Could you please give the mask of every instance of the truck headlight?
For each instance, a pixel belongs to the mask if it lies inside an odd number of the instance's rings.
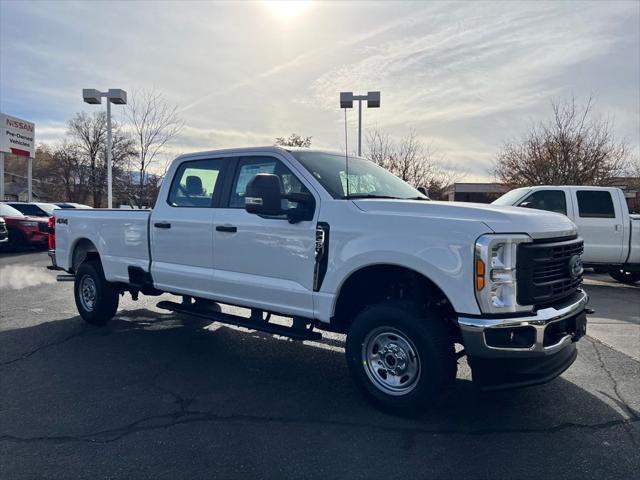
[[[504,313],[526,311],[530,311],[532,306],[522,306],[517,303],[517,287],[516,270],[517,246],[521,243],[531,242],[532,238],[524,234],[488,234],[480,237],[475,243],[475,261],[474,286],[476,297],[482,312],[487,313]]]

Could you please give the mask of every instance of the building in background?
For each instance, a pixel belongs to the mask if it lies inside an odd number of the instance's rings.
[[[444,195],[444,199],[451,201],[471,202],[480,203],[490,203],[511,189],[507,186],[499,183],[454,183],[445,190]]]
[[[640,213],[640,177],[618,177],[613,180],[611,185],[622,189],[628,206],[631,213]]]
[[[6,172],[4,180],[4,198],[0,200],[1,201],[28,201],[28,177],[23,176],[8,172]],[[35,179],[33,181],[33,189],[32,191],[33,201],[44,201],[48,199],[41,197],[39,187],[39,181]]]

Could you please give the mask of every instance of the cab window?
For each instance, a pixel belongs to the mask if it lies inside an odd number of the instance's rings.
[[[531,194],[517,205],[521,207],[530,208],[549,211],[562,214],[567,215],[567,209],[565,193],[561,190],[539,190]]]
[[[263,173],[273,174],[278,176],[280,180],[281,190],[283,194],[297,193],[309,193],[309,191],[287,167],[278,160],[272,157],[245,157],[240,159],[238,164],[229,202],[229,208],[245,208],[245,203],[244,199],[247,184],[258,174]],[[283,212],[300,207],[297,202],[293,202],[283,199],[282,204]]]
[[[221,171],[223,164],[223,159],[209,159],[207,160],[201,160],[184,162],[177,170],[169,193],[168,200],[169,205],[176,207],[190,207],[203,208],[212,207],[212,203],[214,195],[220,187]]]
[[[586,190],[576,192],[578,202],[579,216],[585,218],[615,218],[615,214],[614,207],[611,195],[608,191]]]

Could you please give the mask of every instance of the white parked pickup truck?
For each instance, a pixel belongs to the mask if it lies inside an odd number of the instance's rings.
[[[512,190],[493,202],[494,205],[509,205],[549,211],[564,214],[577,225],[579,234],[584,241],[584,251],[582,258],[585,266],[608,271],[613,278],[621,282],[632,283],[640,281],[640,215],[630,215],[622,189],[612,187],[565,186],[535,186]]]
[[[171,164],[153,210],[62,210],[56,212],[54,266],[75,276],[75,302],[84,321],[102,325],[116,314],[120,295],[128,291],[135,300],[139,293],[151,295],[167,292],[184,297],[181,302],[160,301],[161,308],[304,340],[318,340],[321,334],[315,329],[346,333],[346,358],[356,383],[376,404],[390,410],[415,410],[425,405],[456,378],[457,359],[466,353],[475,383],[484,388],[516,387],[549,381],[570,366],[577,356],[575,342],[586,332],[587,296],[581,288],[583,243],[567,216],[517,208],[429,201],[425,196],[387,171],[367,160],[316,150],[268,147],[212,151],[181,156]],[[251,318],[223,313],[216,302],[251,308]],[[271,313],[291,318],[291,325],[269,322]]]

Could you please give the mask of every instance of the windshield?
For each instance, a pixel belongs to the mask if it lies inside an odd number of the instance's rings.
[[[0,204],[0,216],[23,216],[23,214],[19,211],[12,207],[6,204]]]
[[[508,192],[491,203],[495,205],[510,206],[516,205],[517,201],[519,200],[527,194],[531,190],[528,188],[517,188],[519,189],[512,190]]]
[[[46,212],[34,204],[24,203],[13,203],[9,205],[23,214],[23,215],[36,216],[48,216]]]
[[[347,192],[349,198],[380,198],[421,199],[428,200],[428,198],[408,184],[388,171],[372,162],[358,157],[349,157],[349,175],[347,180],[346,169],[346,160],[344,155],[319,152],[291,151],[291,154],[314,176],[333,198],[347,198]]]

